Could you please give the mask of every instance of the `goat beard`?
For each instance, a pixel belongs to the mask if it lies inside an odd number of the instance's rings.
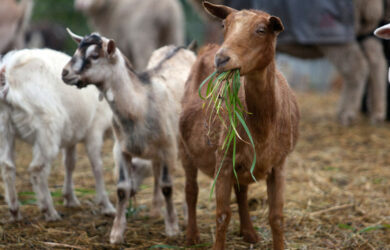
[[[76,85],[77,88],[81,89],[87,86],[89,84],[83,81],[79,80],[80,81],[77,81],[75,85]]]

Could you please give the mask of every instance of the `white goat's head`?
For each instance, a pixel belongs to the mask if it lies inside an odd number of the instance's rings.
[[[111,69],[116,63],[120,54],[119,50],[117,49],[114,41],[101,36],[96,33],[83,37],[74,34],[68,29],[69,33],[78,46],[72,58],[62,71],[62,80],[69,85],[74,85],[80,88],[85,87],[89,84],[93,84],[99,87],[105,80],[111,76],[112,71]]]

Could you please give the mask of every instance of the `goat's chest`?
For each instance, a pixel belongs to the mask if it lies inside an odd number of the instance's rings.
[[[239,177],[240,184],[249,184],[255,181],[253,177],[257,180],[265,179],[275,166],[280,163],[282,159],[284,159],[286,155],[282,152],[276,152],[271,142],[264,141],[266,142],[255,144],[256,152],[256,159],[255,166],[252,173],[251,171],[252,165],[254,159],[254,155],[253,148],[249,145],[245,145],[242,147],[240,147],[237,153],[236,167],[236,171]]]
[[[122,150],[128,152],[134,156],[146,158],[151,158],[155,148],[157,145],[159,140],[159,136],[158,129],[152,127],[146,123],[139,123],[129,120],[117,120],[114,123],[114,128],[116,135],[119,140],[121,144]]]

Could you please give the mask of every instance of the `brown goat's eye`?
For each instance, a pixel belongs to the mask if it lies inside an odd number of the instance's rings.
[[[225,27],[225,22],[223,20],[221,24],[222,29],[226,28]]]
[[[262,27],[258,27],[256,31],[256,33],[261,35],[266,33],[266,28],[261,26]]]

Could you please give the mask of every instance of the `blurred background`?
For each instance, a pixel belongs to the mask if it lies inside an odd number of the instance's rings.
[[[42,24],[61,25],[61,27],[70,27],[76,34],[85,35],[93,31],[88,25],[87,18],[80,11],[76,11],[74,7],[74,1],[70,0],[39,0],[34,2],[34,7],[32,17],[32,27]],[[186,20],[185,23],[186,40],[187,44],[193,40],[197,40],[199,44],[203,44],[204,40],[203,30],[203,21],[186,0],[180,0],[181,4],[182,4]],[[70,37],[66,34],[65,41],[63,50],[68,54],[73,54],[75,47],[74,43]]]
[[[362,84],[368,89],[379,84],[382,89],[376,89],[370,99],[385,101],[387,82],[387,63],[385,59],[386,43],[372,36],[376,27],[388,21],[389,0],[215,0],[237,8],[256,7],[270,11],[301,9],[295,16],[284,16],[282,20],[286,28],[285,33],[315,22],[303,18],[307,14],[309,18],[324,17],[319,24],[324,26],[340,21],[346,21],[347,25],[341,25],[342,41],[322,44],[326,39],[314,42],[327,52],[341,45],[327,57],[298,58],[284,53],[278,53],[277,61],[281,70],[296,91],[302,115],[300,126],[301,135],[296,149],[290,158],[286,178],[286,240],[290,249],[389,249],[390,243],[390,143],[390,126],[387,122],[376,127],[371,124],[376,119],[374,111],[371,121],[363,117],[352,127],[341,126],[335,114],[339,112],[337,103],[350,97],[348,91],[340,92],[347,79],[352,91]],[[32,47],[48,47],[65,52],[70,55],[74,53],[76,45],[65,31],[65,27],[70,27],[75,34],[86,35],[100,27],[103,35],[118,40],[132,34],[118,27],[111,33],[102,27],[114,20],[102,12],[111,10],[106,4],[112,2],[123,4],[128,1],[136,2],[138,6],[153,1],[153,6],[145,6],[145,12],[136,11],[130,16],[138,18],[134,22],[125,20],[122,11],[135,11],[132,7],[123,7],[113,16],[123,22],[125,28],[136,22],[137,34],[145,36],[141,42],[124,42],[120,49],[127,52],[132,61],[139,59],[126,44],[143,45],[150,41],[146,36],[155,34],[143,28],[144,18],[152,20],[152,28],[168,33],[162,24],[168,23],[164,17],[175,18],[165,8],[156,5],[170,0],[35,0],[34,8],[29,11],[31,0],[0,0],[0,55],[15,48]],[[54,162],[49,181],[54,202],[66,219],[55,223],[47,223],[37,218],[39,214],[29,180],[28,165],[31,159],[31,146],[18,142],[16,146],[17,156],[17,185],[23,213],[29,219],[21,224],[0,223],[0,249],[53,249],[44,244],[49,241],[70,244],[75,249],[118,249],[107,242],[112,220],[98,215],[98,210],[94,204],[94,180],[84,148],[79,148],[77,168],[74,175],[76,191],[82,203],[82,209],[70,209],[63,206],[61,189],[64,177],[64,171],[59,158]],[[149,218],[147,211],[151,204],[153,180],[149,178],[142,187],[137,199],[137,208],[129,207],[129,226],[125,238],[128,249],[166,248],[179,249],[184,245],[184,231],[178,238],[170,239],[163,234],[164,222],[160,220]],[[263,182],[252,185],[249,197],[251,216],[262,240],[254,246],[243,242],[239,235],[238,216],[234,213],[228,235],[229,249],[271,249],[272,240],[267,217],[268,212],[266,186]],[[221,42],[221,23],[206,16],[199,5],[200,0],[177,0],[183,12],[177,19],[186,18],[182,21],[184,33],[176,40],[188,45],[192,40],[196,40],[200,46],[208,41]],[[212,243],[215,230],[214,210],[216,205],[209,197],[211,179],[201,174],[199,178],[200,191],[198,211],[199,223],[203,247],[207,249]],[[112,139],[107,139],[103,151],[105,182],[112,201],[116,199],[116,183],[113,177]],[[175,202],[180,218],[180,226],[184,229],[184,220],[180,208],[184,199],[184,174],[179,168],[175,180]],[[4,186],[0,184],[0,217],[6,218],[9,212],[4,197]],[[313,41],[301,40],[303,47],[295,48],[292,52],[306,52],[313,48]],[[361,60],[367,72],[374,72],[374,77],[361,76],[363,70],[357,66]],[[92,1],[99,5],[99,10],[89,8]],[[137,52],[146,53],[147,48],[135,48]],[[314,8],[314,3],[322,5],[323,10]],[[324,28],[324,34],[329,36],[329,28]],[[237,212],[237,206],[232,203],[233,212]],[[383,106],[376,109],[383,114]],[[346,53],[347,48],[352,49],[351,53]],[[77,11],[75,1],[79,2]],[[140,61],[139,71],[143,68]],[[293,23],[298,19],[299,25]]]
[[[26,42],[28,47],[50,47],[71,54],[74,52],[75,46],[73,42],[64,30],[64,27],[69,27],[77,34],[84,35],[89,33],[95,31],[89,23],[85,14],[80,11],[76,11],[74,5],[74,1],[66,0],[58,0],[56,1],[48,0],[35,1],[30,23],[26,31]],[[304,60],[281,53],[278,56],[278,63],[284,73],[288,78],[289,82],[295,89],[305,91],[312,90],[324,93],[330,90],[335,89],[340,90],[342,83],[342,78],[328,60],[321,58],[318,59]],[[205,37],[209,35],[206,28],[209,24],[209,20],[202,18],[197,9],[191,4],[191,0],[180,0],[184,12],[185,20],[185,44],[189,44],[192,40],[196,40],[200,46],[209,40]],[[243,7],[248,1],[241,1]],[[238,1],[229,1],[233,3]]]
[[[25,33],[26,46],[31,48],[34,47],[48,47],[71,54],[74,52],[75,46],[73,42],[65,31],[64,27],[69,27],[77,34],[84,35],[97,30],[93,24],[87,18],[88,14],[88,10],[83,12],[87,7],[80,7],[78,11],[75,8],[75,1],[65,0],[58,0],[56,1],[46,0],[35,1],[31,16],[31,21],[27,26]],[[313,90],[325,93],[329,90],[334,89],[340,89],[343,80],[329,61],[323,58],[319,58],[308,60],[304,60],[281,53],[277,55],[279,65],[288,78],[291,85],[298,90]],[[221,41],[216,38],[209,38],[217,35],[219,31],[213,33],[209,31],[209,26],[213,26],[209,19],[202,17],[202,10],[196,7],[194,2],[201,2],[194,0],[180,0],[185,19],[185,36],[184,43],[189,44],[192,40],[196,40],[200,46],[206,42],[213,41]],[[264,9],[264,5],[272,10],[279,0],[273,4],[267,3],[261,0],[255,1],[248,0],[242,1],[238,1],[230,0],[225,2],[230,5],[239,8],[248,7]],[[6,2],[15,2],[15,0],[2,0]],[[140,68],[144,68],[144,63],[140,63]],[[282,20],[286,23],[291,23],[290,20]],[[133,61],[138,59],[129,57]],[[86,0],[81,2],[94,2]],[[107,36],[106,32],[100,32]],[[212,1],[218,3],[223,1]]]

